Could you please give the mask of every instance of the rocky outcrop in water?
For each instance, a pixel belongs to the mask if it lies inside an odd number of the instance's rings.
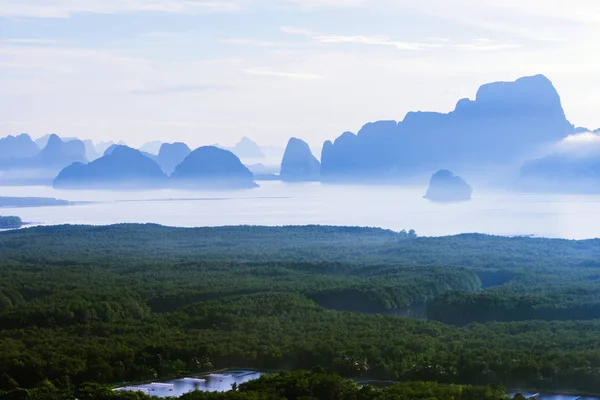
[[[257,186],[254,180],[253,175],[247,167],[243,165],[238,157],[231,152],[214,146],[203,146],[193,151],[185,158],[183,162],[176,167],[171,177],[171,184],[176,187],[195,189],[233,189],[252,188]]]
[[[440,170],[434,174],[431,178],[429,187],[424,197],[427,199],[438,202],[453,202],[470,200],[473,192],[472,188],[461,178],[454,175],[451,171],[445,170]]]
[[[100,158],[88,164],[77,162],[63,169],[54,180],[53,187],[61,189],[148,189],[165,187],[168,183],[167,178],[158,164],[144,155],[138,150],[118,145],[107,154]]]
[[[284,181],[315,181],[319,180],[321,163],[315,158],[310,149],[309,145],[305,142],[297,138],[291,138],[288,143],[281,163],[280,178]]]

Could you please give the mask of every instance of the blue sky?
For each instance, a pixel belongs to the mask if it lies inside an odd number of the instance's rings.
[[[0,0],[0,136],[28,131],[35,138],[49,132],[101,141],[122,139],[135,146],[151,140],[185,141],[194,146],[213,143],[232,144],[245,135],[264,145],[284,145],[290,136],[302,137],[315,147],[347,130],[356,131],[366,122],[381,119],[401,119],[410,110],[451,111],[459,97],[473,97],[479,85],[490,81],[513,80],[521,76],[544,73],[559,89],[568,118],[577,125],[600,128],[600,3],[595,0],[507,0],[503,1],[473,0],[75,0]]]

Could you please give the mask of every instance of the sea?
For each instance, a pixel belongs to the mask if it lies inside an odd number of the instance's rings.
[[[482,233],[509,236],[530,236],[575,239],[595,238],[600,236],[600,195],[528,194],[499,190],[477,190],[471,201],[455,203],[437,203],[424,199],[425,186],[332,185],[317,183],[286,183],[278,181],[263,181],[259,188],[233,191],[184,191],[180,190],[126,191],[66,191],[44,186],[14,186],[0,188],[0,196],[37,197],[50,197],[73,201],[75,205],[65,206],[0,209],[0,215],[16,215],[32,225],[77,224],[102,225],[120,223],[155,223],[169,226],[188,227],[233,225],[302,225],[311,224],[380,227],[397,231],[413,229],[421,236],[439,236],[466,233]]]

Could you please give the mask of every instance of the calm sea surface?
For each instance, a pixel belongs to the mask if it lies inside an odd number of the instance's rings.
[[[600,195],[576,195],[522,194],[498,191],[476,191],[471,202],[448,204],[436,204],[422,198],[426,187],[326,185],[315,183],[288,184],[280,182],[261,182],[261,187],[249,190],[222,192],[200,192],[169,190],[130,192],[84,191],[60,191],[47,187],[3,187],[0,192],[1,196],[34,196],[53,197],[75,201],[88,201],[94,203],[64,207],[43,207],[0,210],[1,215],[19,215],[24,221],[40,224],[109,224],[126,222],[149,223],[187,227],[248,224],[255,225],[292,225],[317,224],[371,226],[397,230],[414,228],[419,235],[434,236],[471,232],[507,235],[531,235],[577,239],[600,237]]]

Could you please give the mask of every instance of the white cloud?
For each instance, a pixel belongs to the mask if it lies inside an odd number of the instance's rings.
[[[188,13],[225,12],[237,11],[241,8],[238,3],[231,1],[173,0],[53,0],[0,0],[0,17],[35,18],[67,18],[77,14],[93,13],[102,14],[116,14],[138,12]]]
[[[302,73],[298,73],[282,72],[266,70],[256,69],[244,69],[243,72],[247,74],[253,75],[264,76],[276,77],[293,79],[308,80],[320,80],[325,78],[317,74]]]
[[[374,45],[393,46],[400,50],[420,50],[430,48],[438,48],[442,46],[440,44],[413,42],[395,41],[386,36],[366,36],[358,35],[354,36],[332,35],[328,35],[326,36],[316,36],[314,39],[322,43],[333,44],[357,44]]]
[[[209,84],[184,84],[182,85],[166,86],[162,87],[158,87],[147,89],[137,89],[132,91],[131,93],[137,95],[154,95],[177,94],[183,94],[210,91],[230,90],[233,88],[227,85]]]
[[[221,43],[235,45],[253,46],[260,47],[272,48],[289,47],[305,47],[308,45],[305,43],[281,42],[274,41],[260,40],[249,38],[232,38],[228,39],[223,39],[219,41]]]
[[[583,132],[581,133],[573,134],[566,137],[564,139],[557,143],[556,148],[557,153],[574,157],[582,157],[597,156],[600,151],[600,134],[591,132]]]
[[[59,41],[49,39],[37,38],[7,38],[5,39],[0,39],[0,44],[17,45],[44,45],[57,44]]]
[[[354,7],[363,6],[370,2],[368,0],[287,0],[287,2],[294,4],[303,8],[313,9],[317,8],[330,7]]]
[[[474,39],[469,43],[453,44],[449,38],[429,38],[422,41],[401,41],[392,39],[384,35],[319,35],[309,30],[296,27],[292,28],[281,27],[282,32],[290,34],[296,34],[310,37],[317,42],[324,44],[361,44],[366,45],[389,46],[402,50],[412,51],[430,49],[450,48],[467,51],[497,51],[522,47],[522,45],[517,43],[497,43],[487,38],[478,38]]]
[[[318,35],[317,34],[311,30],[304,28],[295,27],[291,26],[281,26],[280,29],[283,33],[285,33],[293,35],[314,36]]]
[[[471,51],[497,51],[511,49],[521,48],[522,45],[514,43],[500,44],[477,42],[472,43],[455,45],[453,47],[460,50]]]

